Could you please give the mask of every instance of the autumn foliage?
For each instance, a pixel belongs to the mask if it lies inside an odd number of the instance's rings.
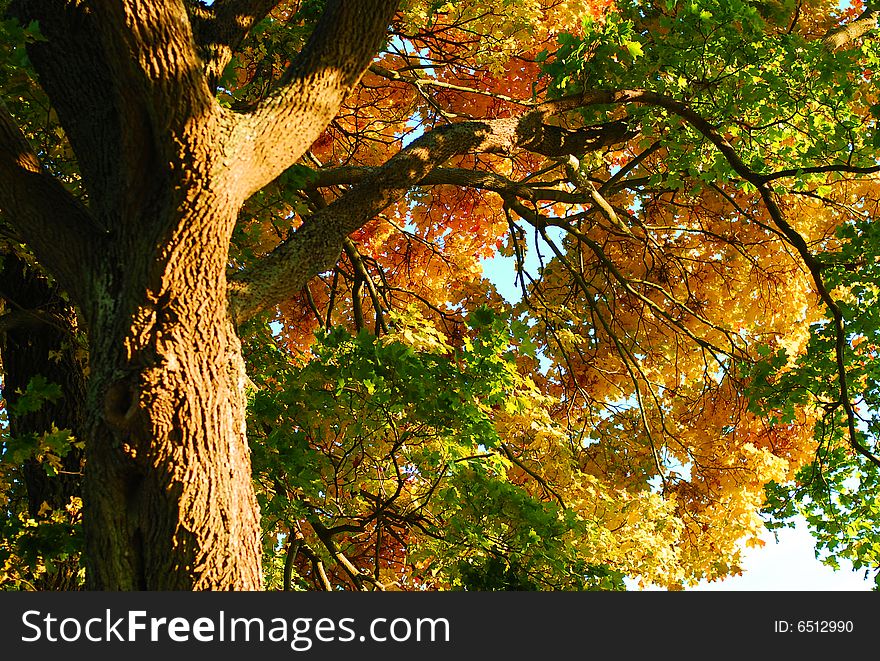
[[[743,545],[759,544],[766,518],[782,524],[795,511],[806,513],[832,562],[845,557],[868,569],[878,562],[874,505],[878,331],[877,309],[878,101],[872,75],[880,60],[880,44],[872,30],[830,48],[827,37],[864,18],[860,1],[843,10],[831,1],[578,2],[566,0],[426,2],[403,2],[381,50],[328,127],[300,162],[248,199],[239,215],[229,261],[231,278],[277,248],[366,180],[401,192],[347,237],[336,265],[240,327],[248,373],[248,432],[263,529],[264,573],[268,589],[623,589],[623,579],[674,589],[738,574]],[[0,543],[0,586],[20,587],[77,552],[78,501],[33,517],[23,506],[20,439],[3,438],[4,536]],[[247,108],[268,94],[311,33],[325,3],[308,1],[278,4],[249,34],[220,80],[216,97],[225,108]],[[452,127],[515,121],[539,112],[546,128],[514,148],[455,152],[415,181],[383,167]],[[56,473],[72,439],[55,429],[33,439],[27,451]],[[13,107],[26,121],[36,104],[33,80]],[[37,380],[31,402],[59,396]],[[77,189],[77,174],[59,157],[58,171]],[[26,248],[4,238],[0,250],[26,254]],[[30,138],[50,141],[32,121]],[[56,538],[38,536],[54,524]]]

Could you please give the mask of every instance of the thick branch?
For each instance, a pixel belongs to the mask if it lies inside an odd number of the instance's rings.
[[[828,165],[780,170],[770,174],[765,174],[760,178],[765,182],[769,182],[781,178],[806,175],[810,174],[833,173],[860,174],[875,174],[880,172],[880,166],[853,166],[845,164],[832,164]]]
[[[525,116],[542,119],[531,126],[524,124],[523,129],[534,130],[533,134],[519,146],[526,150],[552,158],[566,157],[570,155],[581,156],[585,154],[632,138],[638,135],[638,131],[630,129],[626,121],[620,120],[572,130],[549,124],[542,120],[549,114],[542,108],[537,114]]]
[[[570,181],[576,185],[583,192],[589,194],[595,204],[600,208],[607,219],[625,234],[632,237],[632,233],[628,226],[622,222],[613,208],[588,178],[580,169],[580,164],[577,158],[573,155],[569,155],[568,159],[565,163],[566,171]]]
[[[538,185],[516,182],[494,173],[485,171],[460,168],[436,168],[417,183],[421,186],[450,185],[493,191],[503,196],[510,195],[533,202],[540,201],[549,201],[573,204],[582,204],[588,201],[585,195],[555,188],[545,188]],[[361,183],[370,176],[375,174],[378,168],[366,166],[342,166],[316,172],[307,182],[308,187],[320,188],[338,185],[349,185]]]
[[[127,86],[119,92],[125,102],[145,104],[148,110],[146,116],[151,123],[157,136],[179,137],[185,130],[188,123],[199,120],[215,111],[216,103],[203,72],[188,12],[184,0],[168,0],[158,3],[147,0],[126,0],[107,4],[106,8],[95,12],[100,39],[104,42],[115,84]]]
[[[863,36],[877,27],[880,11],[875,10],[868,8],[854,20],[852,22],[829,31],[822,39],[823,46],[830,51],[834,51]]]
[[[120,218],[131,217],[155,191],[153,185],[172,162],[180,161],[179,152],[193,142],[186,132],[219,109],[205,81],[184,3],[180,0],[159,3],[136,0],[101,3],[100,10],[91,3],[71,0],[14,0],[13,13],[22,23],[38,20],[43,38],[28,45],[28,54],[74,151],[95,219],[109,228]]]
[[[106,199],[126,186],[117,161],[126,154],[139,154],[140,144],[125,141],[124,126],[141,126],[139,117],[121,116],[105,50],[98,36],[94,13],[81,3],[46,0],[14,0],[9,11],[23,24],[38,20],[43,39],[28,44],[27,53],[39,77],[40,85],[50,99],[74,151],[85,188],[92,200]]]
[[[362,0],[357,2],[330,0],[309,41],[287,71],[278,90],[260,103],[249,113],[238,117],[232,140],[233,168],[243,197],[247,197],[274,179],[285,169],[298,160],[318,137],[337,113],[345,97],[358,82],[377,51],[400,0]]]
[[[736,173],[765,193],[767,176],[754,172],[741,160],[733,147],[713,125],[682,102],[646,90],[600,90],[543,103],[520,117],[477,122],[465,122],[440,127],[416,140],[380,167],[364,177],[361,183],[328,206],[314,214],[297,232],[254,267],[231,278],[230,296],[233,313],[239,321],[276,304],[302,288],[310,278],[332,267],[338,259],[344,238],[389,205],[403,197],[409,188],[422,182],[438,167],[453,155],[469,152],[511,153],[520,148],[553,157],[565,155],[568,147],[577,155],[615,143],[634,135],[622,121],[566,133],[558,127],[548,126],[546,122],[551,116],[587,106],[638,103],[662,107],[682,117],[720,150]],[[817,262],[801,238],[788,224],[771,196],[765,194],[765,203],[778,226],[799,252],[808,268],[814,268]]]
[[[88,212],[63,186],[59,181],[46,172],[5,106],[0,101],[0,211],[31,248],[44,266],[54,274],[63,289],[70,293],[77,303],[83,303],[92,252],[99,250],[101,235],[96,229]]]
[[[538,111],[547,114],[555,114],[589,106],[604,105],[622,105],[630,103],[644,104],[663,108],[672,112],[688,122],[717,148],[736,172],[746,180],[757,185],[756,181],[760,176],[744,165],[733,147],[711,123],[694,111],[686,104],[666,96],[650,91],[637,89],[627,90],[601,90],[588,92],[542,103],[538,107]]]
[[[191,19],[199,53],[203,63],[203,71],[211,89],[215,90],[224,70],[251,29],[268,15],[271,10],[278,4],[280,0],[218,0],[209,7],[199,7],[197,11],[191,9]]]
[[[543,121],[549,112],[532,111],[520,117],[446,125],[423,135],[363,179],[362,183],[314,214],[288,239],[253,268],[231,277],[230,296],[233,315],[239,321],[278,303],[303,287],[315,275],[332,267],[339,258],[344,238],[366,223],[383,209],[403,197],[410,188],[423,180],[437,167],[454,155],[475,152],[514,153],[518,148],[555,156],[564,145],[575,146],[580,150],[598,149],[619,141],[630,134],[619,122],[583,129],[579,134],[590,139],[559,140],[558,127],[548,127]]]

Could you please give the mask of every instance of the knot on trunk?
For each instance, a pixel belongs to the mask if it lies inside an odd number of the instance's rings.
[[[138,409],[138,390],[134,383],[127,379],[120,379],[111,384],[104,397],[104,417],[108,423],[119,430],[124,431],[130,430],[135,420]]]

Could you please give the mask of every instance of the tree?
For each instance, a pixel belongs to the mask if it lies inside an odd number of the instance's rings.
[[[0,355],[2,359],[7,407],[16,413],[10,419],[9,434],[18,440],[14,447],[7,446],[3,461],[11,466],[5,506],[12,512],[26,512],[28,519],[41,522],[36,540],[23,540],[18,518],[9,517],[4,522],[4,537],[21,540],[28,566],[35,569],[25,575],[13,570],[7,578],[38,589],[73,589],[79,584],[76,535],[81,505],[82,444],[78,439],[82,423],[79,402],[83,401],[85,391],[80,346],[77,340],[75,312],[42,275],[14,254],[5,254],[0,276],[3,297],[13,309],[2,317],[6,327],[0,338]],[[24,490],[11,488],[16,481],[24,486]],[[44,563],[47,555],[54,556],[48,566]],[[16,507],[15,499],[24,497],[25,501]],[[53,549],[54,553],[45,554],[45,547]]]
[[[2,294],[10,311],[46,308],[66,319],[64,351],[87,346],[87,370],[73,358],[55,362],[65,374],[20,374],[11,330],[2,351],[9,430],[3,478],[32,499],[30,519],[62,511],[78,518],[75,483],[50,498],[16,472],[24,461],[79,471],[77,447],[84,445],[83,554],[88,587],[107,589],[255,589],[261,587],[543,589],[621,588],[624,574],[672,587],[737,572],[738,542],[756,538],[767,485],[777,503],[802,493],[812,454],[832,451],[843,468],[875,463],[876,428],[857,423],[858,392],[871,404],[874,373],[852,363],[875,358],[874,325],[845,306],[840,286],[869,306],[871,259],[853,260],[854,249],[876,255],[864,224],[877,201],[873,13],[825,2],[506,3],[195,1],[94,3],[10,1],[0,117],[0,205],[4,221],[4,268],[39,281],[46,293]],[[481,259],[496,255],[512,263],[522,295],[508,302],[481,273]],[[85,380],[86,396],[52,386]],[[44,407],[58,401],[77,410],[67,418]],[[843,430],[825,439],[813,426],[833,423]],[[859,289],[835,273],[856,273]]]

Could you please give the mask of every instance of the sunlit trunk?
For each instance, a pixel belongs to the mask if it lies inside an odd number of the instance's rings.
[[[127,265],[124,254],[108,256],[110,280],[96,284],[97,311],[90,333],[92,338],[85,504],[87,576],[89,588],[117,590],[261,589],[259,514],[251,481],[250,456],[245,434],[245,376],[240,343],[227,316],[225,275],[227,242],[198,234],[206,227],[229,227],[235,211],[218,206],[216,199],[196,199],[183,205],[189,211],[168,224],[170,235],[153,244],[141,246],[137,258]]]

